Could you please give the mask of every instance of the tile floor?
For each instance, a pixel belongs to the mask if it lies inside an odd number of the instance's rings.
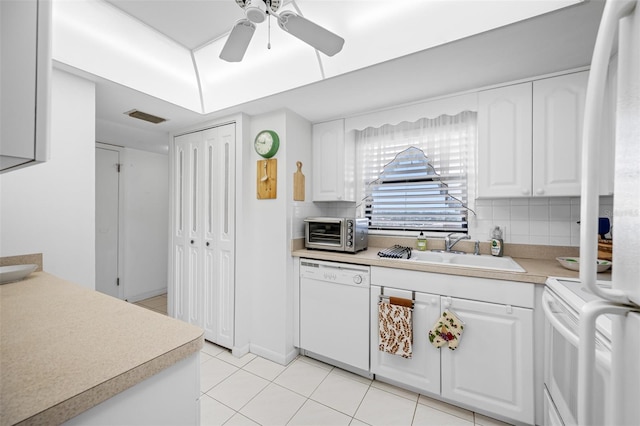
[[[462,426],[483,425],[506,425],[497,420],[378,381],[365,378],[301,355],[288,365],[284,366],[249,353],[238,359],[226,349],[206,341],[201,353],[201,402],[201,425],[324,425],[458,425]],[[166,294],[135,303],[152,310],[166,314]]]
[[[167,293],[147,299],[136,302],[134,304],[162,314],[167,315]]]

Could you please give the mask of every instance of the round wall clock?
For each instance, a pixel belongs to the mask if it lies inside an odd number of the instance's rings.
[[[277,152],[279,148],[279,138],[276,132],[269,130],[264,130],[259,132],[255,139],[254,144],[255,149],[258,154],[264,158],[270,158],[274,156]]]

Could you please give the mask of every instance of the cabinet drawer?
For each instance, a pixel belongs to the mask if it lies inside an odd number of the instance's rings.
[[[476,300],[528,308],[534,308],[535,284],[473,277],[469,277],[380,267],[371,267],[371,281],[372,285],[392,287],[405,290],[429,293]]]

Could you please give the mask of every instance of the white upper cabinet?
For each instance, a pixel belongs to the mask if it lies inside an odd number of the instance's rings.
[[[531,147],[531,137],[532,131],[531,112],[532,108],[531,97],[531,83],[524,83],[480,92],[479,97],[478,128],[478,196],[487,198],[531,196],[531,174],[532,170]]]
[[[535,196],[579,196],[581,191],[581,146],[585,100],[588,76],[588,72],[580,72],[533,82],[533,192]]]
[[[313,125],[313,138],[312,153],[313,167],[312,174],[313,201],[355,201],[355,146],[353,141],[345,137],[344,120],[340,119]]]
[[[50,32],[51,24],[51,2],[47,0],[34,0],[4,1],[0,2],[0,33],[2,70],[1,74],[0,157],[0,173],[47,160],[48,154],[51,65]]]
[[[585,98],[588,75],[585,71],[484,91],[479,96],[478,131],[478,198],[554,196],[579,196],[581,183],[581,145]]]

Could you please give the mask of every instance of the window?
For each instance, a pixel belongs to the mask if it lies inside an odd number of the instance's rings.
[[[455,116],[443,115],[434,119],[422,119],[412,123],[403,122],[397,125],[386,125],[379,128],[369,128],[356,132],[357,166],[358,191],[363,202],[360,207],[369,219],[371,230],[414,230],[457,232],[467,232],[467,183],[468,149],[476,140],[476,113],[466,111]]]

